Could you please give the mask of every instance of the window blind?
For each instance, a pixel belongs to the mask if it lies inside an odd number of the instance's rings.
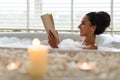
[[[0,28],[3,29],[1,28],[6,28],[10,29],[11,28],[19,28],[17,29],[22,28],[26,28],[26,24],[27,26],[26,21],[27,23],[26,16],[26,9],[27,11],[26,6],[27,5],[25,0],[0,0]]]
[[[120,31],[120,1],[118,0],[9,0],[0,0],[0,28],[3,29],[3,28],[8,29],[25,29],[29,31],[31,29],[44,30],[44,28],[42,22],[40,18],[40,15],[48,13],[52,13],[54,18],[55,24],[57,30],[66,31],[74,31],[78,30],[77,27],[80,23],[81,20],[86,13],[93,11],[105,11],[109,13],[111,15],[112,19],[111,27],[113,31]]]

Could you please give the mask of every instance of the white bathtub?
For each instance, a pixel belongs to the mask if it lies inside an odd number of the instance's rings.
[[[0,37],[5,37],[3,36],[10,37],[17,37],[21,39],[22,38],[27,38],[32,39],[36,37],[40,39],[41,40],[47,40],[47,38],[48,38],[46,33],[28,33],[24,32],[26,33],[21,32],[23,33],[19,32],[9,32],[11,33],[7,32],[1,32],[0,35]],[[70,34],[64,33],[66,34],[62,33],[64,34],[59,34],[60,40],[62,40],[66,38],[70,38],[76,40],[78,40],[80,36],[77,34]]]
[[[52,62],[57,61],[59,61],[54,64],[57,65],[56,63],[59,63],[57,64],[61,63],[61,65],[64,66],[61,62],[67,61],[67,62],[65,65],[70,65],[68,67],[69,69],[69,67],[73,68],[69,70],[67,68],[63,71],[59,70],[61,71],[61,77],[59,76],[60,79],[59,79],[54,79],[54,76],[50,76],[48,77],[52,78],[51,80],[67,80],[65,79],[61,79],[62,78],[66,77],[64,74],[64,72],[65,72],[69,73],[67,74],[67,78],[68,80],[79,80],[79,79],[86,80],[86,79],[93,80],[93,79],[98,80],[119,80],[120,78],[119,73],[120,75],[120,68],[119,64],[120,60],[120,51],[118,50],[114,50],[110,49],[109,51],[104,50],[107,48],[103,47],[103,49],[101,50],[71,50],[53,49],[49,49],[49,57],[52,65],[49,66],[51,66],[53,65]],[[0,51],[0,58],[2,57],[3,62],[4,62],[8,63],[11,60],[16,61],[20,63],[24,64],[23,61],[27,61],[29,59],[25,59],[28,58],[27,50],[26,48],[24,49],[20,48],[16,48],[12,46],[12,48],[8,46],[9,47],[5,47],[1,46]],[[32,40],[32,39],[36,37],[40,39],[42,41],[47,40],[47,36],[46,33],[0,33],[0,38],[7,37],[6,39],[13,37],[16,37],[20,39],[21,40],[24,38]],[[21,79],[31,80],[31,78],[29,76],[25,75],[21,72],[22,73],[16,72],[18,70],[8,72],[6,68],[5,70],[5,63],[4,63],[3,67],[1,71],[1,78],[5,80],[9,80],[11,77],[11,80],[13,80],[13,78],[16,77],[16,80],[23,80]],[[75,61],[88,62],[95,62],[96,64],[96,68],[95,70],[87,71],[83,72],[85,71],[78,69],[75,68],[74,70],[74,65],[78,64],[74,62],[77,62]],[[100,42],[102,47],[102,45],[107,46],[110,44],[108,43],[107,42],[111,40],[111,45],[112,43],[112,39],[111,39],[109,35],[100,35],[102,36],[97,36],[97,40],[99,44]],[[80,37],[79,34],[59,34],[61,42],[63,39],[70,38],[74,40],[79,40]],[[52,72],[55,74],[56,74],[55,71],[51,71],[48,73]],[[108,40],[106,42],[104,42],[104,40]],[[72,72],[75,75],[71,75]],[[119,49],[119,46],[117,46],[118,48],[116,49]],[[106,44],[102,44],[103,42]],[[72,76],[70,77],[68,77],[68,76]],[[77,79],[76,79],[77,76],[78,79]],[[49,80],[49,79],[50,78],[46,79]],[[118,45],[119,41],[117,44]],[[52,73],[50,74],[52,75]],[[14,38],[13,39],[14,41]],[[78,74],[80,75],[77,75]],[[14,74],[14,77],[13,76]]]
[[[120,36],[118,35],[111,36],[110,34],[103,34],[96,37],[96,43],[99,47],[99,50],[112,50],[110,51],[114,50],[117,51],[118,50],[119,51],[120,47],[120,43],[119,39],[120,41]],[[11,38],[11,37],[15,37],[19,39],[28,39],[32,40],[34,38],[39,38],[43,43],[44,44],[48,45],[47,41],[48,37],[46,33],[28,33],[24,32],[26,33],[21,32],[23,33],[17,32],[18,33],[14,32],[10,33],[12,32],[8,33],[10,32],[1,32],[0,34],[0,38],[6,37]],[[65,40],[63,39],[68,39],[68,38],[75,41],[79,41],[80,37],[79,34],[74,34],[63,33],[59,34],[60,41]],[[2,47],[1,44],[0,47]],[[3,45],[4,47],[4,44]]]

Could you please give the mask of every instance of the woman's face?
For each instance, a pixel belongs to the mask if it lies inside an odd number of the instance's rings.
[[[89,36],[87,35],[91,34],[92,30],[92,27],[90,22],[88,16],[87,16],[83,17],[83,18],[80,25],[78,27],[80,31],[80,36]]]

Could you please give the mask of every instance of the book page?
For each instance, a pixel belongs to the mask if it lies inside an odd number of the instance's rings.
[[[45,14],[41,16],[42,21],[44,26],[47,33],[49,32],[49,30],[53,33],[54,37],[59,40],[59,37],[55,29],[54,20],[52,14]]]

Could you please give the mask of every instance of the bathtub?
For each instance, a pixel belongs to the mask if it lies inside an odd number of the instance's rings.
[[[10,37],[17,37],[21,39],[22,38],[27,38],[32,39],[36,37],[40,39],[41,40],[47,40],[48,38],[46,33],[37,33],[39,32],[35,33],[33,33],[21,32],[23,33],[19,32],[1,32],[0,35],[0,37],[5,37],[3,36]],[[79,38],[79,35],[77,34],[71,34],[67,33],[69,34],[65,33],[61,33],[60,35],[59,33],[60,40],[62,40],[66,38],[70,38],[76,40],[80,39]]]
[[[118,35],[105,34],[101,34],[103,35],[96,36],[96,45],[98,45],[99,50],[112,50],[110,51],[114,50],[117,51],[118,50],[119,51],[120,47],[120,43],[119,39],[120,41],[120,36]],[[9,37],[7,38],[14,37],[15,37],[19,39],[24,39],[22,38],[33,40],[31,39],[38,38],[43,44],[48,45],[48,40],[47,42],[48,37],[46,33],[33,33],[23,32],[25,33],[21,32],[23,33],[17,32],[9,32],[11,33],[7,32],[1,32],[0,34],[0,38],[5,37]],[[64,40],[65,39],[70,39],[74,41],[79,41],[81,37],[80,36],[79,34],[74,34],[70,33],[72,34],[68,33],[60,33],[59,36],[60,42]],[[72,45],[73,44],[69,45],[72,46]],[[68,48],[70,47],[68,46],[67,46]],[[0,46],[1,48],[1,44]]]
[[[51,62],[49,62],[50,67],[51,66],[52,69],[48,72],[50,74],[46,76],[45,80],[49,80],[49,78],[52,80],[74,80],[80,80],[78,79],[87,80],[85,79],[94,80],[119,80],[120,78],[119,73],[120,75],[120,68],[119,64],[120,60],[120,55],[119,46],[113,48],[117,48],[115,50],[109,49],[110,50],[105,50],[108,45],[110,45],[107,40],[105,43],[105,41],[106,39],[110,41],[111,41],[111,45],[113,43],[112,39],[116,38],[120,38],[119,37],[113,36],[111,36],[115,38],[110,39],[111,35],[104,34],[96,37],[98,44],[99,42],[100,46],[105,46],[100,50],[75,50],[69,49],[71,50],[65,49],[56,49],[50,48],[49,50],[49,54],[48,56]],[[24,65],[25,67],[25,61],[29,61],[28,60],[27,48],[18,48],[11,46],[12,47],[7,46],[5,47],[1,46],[0,49],[0,58],[3,63],[0,62],[0,66],[1,65],[5,68],[2,68],[1,73],[1,78],[5,80],[10,80],[8,79],[14,80],[12,79],[16,76],[16,80],[23,80],[21,79],[31,80],[31,77],[27,75],[26,76]],[[0,38],[5,37],[16,37],[20,39],[21,40],[24,38],[31,40],[34,38],[39,38],[41,42],[42,41],[47,40],[47,36],[46,33],[7,33],[3,32],[5,33],[0,33]],[[95,62],[96,65],[94,70],[88,71],[90,70],[80,70],[78,66],[77,68],[76,66],[78,62]],[[5,69],[7,63],[8,65],[9,61],[15,61],[21,64],[21,66],[18,68],[21,70],[21,68],[23,68],[22,72],[18,70],[8,72],[7,69]],[[69,34],[61,33],[60,35],[59,33],[60,41],[61,41],[68,38],[73,40],[75,41],[79,40],[80,37],[79,34]],[[57,67],[61,68],[55,71],[53,67],[55,67]],[[117,46],[119,42],[120,41],[116,41]],[[56,66],[52,66],[53,65],[57,65]],[[55,72],[59,72],[58,74]],[[52,63],[55,62],[55,64]],[[20,67],[22,66],[24,67]],[[3,71],[3,75],[2,73]],[[14,74],[14,77],[13,76]]]

